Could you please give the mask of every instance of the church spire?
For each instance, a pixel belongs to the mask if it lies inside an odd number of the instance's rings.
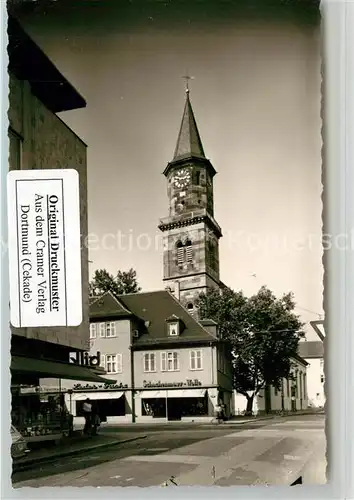
[[[174,161],[191,157],[205,158],[204,150],[202,144],[193,111],[190,100],[190,92],[188,84],[189,77],[184,77],[186,80],[186,101],[181,125],[175,150],[173,160]]]

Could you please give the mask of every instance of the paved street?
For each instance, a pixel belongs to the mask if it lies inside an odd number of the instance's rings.
[[[67,486],[138,486],[143,487],[160,485],[174,475],[177,485],[218,485],[223,486],[261,484],[290,484],[300,474],[305,463],[310,460],[312,454],[318,452],[321,460],[317,460],[316,466],[321,468],[325,462],[324,415],[301,415],[294,417],[282,417],[250,423],[236,423],[216,426],[179,424],[139,426],[122,426],[103,429],[104,434],[119,435],[123,438],[125,433],[131,434],[134,429],[140,436],[143,432],[147,437],[141,440],[122,444],[113,448],[55,460],[52,464],[41,465],[31,470],[16,473],[13,477],[14,487]],[[323,469],[310,482],[323,482]]]

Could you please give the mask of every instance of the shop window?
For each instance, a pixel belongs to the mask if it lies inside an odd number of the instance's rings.
[[[116,337],[116,326],[115,322],[109,322],[105,324],[105,331],[106,337]]]
[[[179,356],[177,352],[162,352],[161,355],[161,371],[178,371],[179,369]]]
[[[126,413],[126,399],[124,395],[118,399],[101,399],[95,400],[95,394],[93,393],[90,398],[92,403],[96,408],[100,418],[103,422],[107,420],[107,417],[120,416],[124,416]],[[83,405],[84,401],[76,401],[76,416],[83,416]]]
[[[90,326],[90,337],[91,339],[95,339],[96,337],[97,332],[96,331],[96,325],[95,323],[91,323]]]
[[[105,338],[106,334],[106,330],[105,323],[100,323],[99,326],[100,337],[103,338]]]
[[[201,370],[203,369],[202,364],[202,350],[200,349],[196,350],[194,350],[190,351],[190,369],[193,370]]]
[[[118,373],[122,373],[122,355],[120,354],[107,354],[105,357],[105,368],[107,373],[112,373],[110,374]]]
[[[144,356],[144,372],[155,372],[156,370],[155,353],[145,353]]]

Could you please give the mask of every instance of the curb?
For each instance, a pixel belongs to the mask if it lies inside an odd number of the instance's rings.
[[[144,439],[148,436],[144,435],[131,438],[104,443],[94,445],[90,447],[81,448],[69,451],[64,451],[60,453],[53,455],[39,458],[35,459],[30,459],[24,463],[19,463],[13,462],[13,473],[22,471],[33,468],[33,466],[39,465],[45,463],[49,463],[57,459],[66,457],[71,456],[75,456],[89,451],[89,452],[105,448],[110,448],[124,443],[131,442],[142,439]]]
[[[275,414],[261,417],[254,417],[247,420],[243,420],[237,421],[238,420],[224,422],[221,424],[208,423],[203,425],[210,427],[210,426],[215,427],[216,425],[220,425],[220,427],[232,427],[242,425],[250,424],[261,421],[269,420],[273,420],[279,418],[294,417],[299,416],[324,414],[324,412],[313,412],[299,411],[293,413],[278,415]]]

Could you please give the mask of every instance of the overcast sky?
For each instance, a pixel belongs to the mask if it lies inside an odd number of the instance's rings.
[[[322,311],[321,213],[320,60],[319,29],[315,26],[297,22],[266,20],[261,14],[256,21],[231,12],[224,12],[225,18],[186,10],[163,17],[159,10],[121,11],[117,9],[76,10],[70,13],[47,10],[35,15],[28,13],[23,19],[24,26],[87,101],[87,109],[63,113],[61,117],[88,145],[89,232],[97,238],[90,248],[91,272],[100,267],[113,272],[134,267],[144,291],[162,289],[162,248],[158,226],[159,218],[169,215],[166,184],[162,171],[172,158],[182,115],[185,98],[183,76],[187,71],[195,77],[191,84],[191,99],[205,152],[218,172],[215,178],[215,217],[225,233],[220,242],[221,279],[230,287],[252,293],[265,283],[277,294],[293,290],[303,321],[315,320]],[[170,2],[159,3],[168,11]]]

